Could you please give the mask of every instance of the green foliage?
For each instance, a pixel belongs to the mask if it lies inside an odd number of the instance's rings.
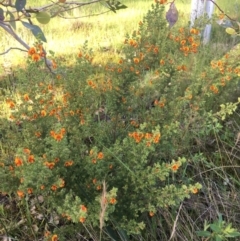
[[[229,56],[221,60],[214,60],[199,68],[194,67],[193,63],[198,66],[201,48],[197,29],[169,30],[164,17],[164,8],[156,3],[139,24],[139,29],[126,37],[120,61],[108,63],[104,66],[93,65],[93,55],[86,43],[78,53],[77,64],[70,69],[59,66],[53,61],[54,73],[46,72],[44,60],[36,57],[43,54],[41,41],[37,43],[29,50],[28,69],[18,69],[14,84],[7,82],[1,98],[1,144],[2,153],[0,161],[0,191],[14,196],[19,204],[23,199],[27,203],[36,197],[42,197],[44,201],[38,208],[43,206],[47,209],[44,221],[51,235],[58,233],[60,239],[64,240],[74,224],[81,233],[90,227],[102,234],[102,228],[111,238],[117,233],[122,237],[132,234],[141,234],[146,225],[146,219],[153,218],[163,209],[169,210],[199,191],[203,185],[185,179],[187,165],[197,156],[192,146],[221,131],[223,126],[219,115],[233,114],[236,104],[227,104],[219,111],[219,106],[224,103],[232,88],[237,87],[240,68],[229,61]],[[56,223],[50,227],[48,215],[53,213],[59,215],[69,230]]]
[[[230,223],[226,223],[222,218],[222,214],[219,214],[219,219],[210,224],[206,222],[204,224],[204,230],[202,231],[197,231],[197,235],[201,237],[205,237],[208,239],[206,240],[218,241],[227,240],[230,238],[235,238],[240,236],[240,233],[234,228],[232,228],[232,224]]]
[[[15,22],[20,20],[24,27],[31,30],[32,34],[38,39],[40,38],[43,42],[47,42],[42,29],[38,26],[32,23],[33,15],[36,19],[40,24],[48,24],[53,17],[58,16],[64,16],[65,13],[70,12],[72,9],[86,5],[88,5],[99,2],[104,6],[114,12],[118,11],[118,10],[127,8],[127,6],[118,1],[113,0],[109,1],[95,1],[93,2],[89,1],[84,3],[80,3],[76,2],[65,4],[65,1],[60,0],[47,5],[33,8],[27,8],[27,3],[30,1],[24,0],[16,0],[14,5],[9,1],[3,0],[0,4],[4,8],[0,8],[0,21],[7,21],[6,24],[10,19],[10,23],[14,30],[6,27],[5,22],[1,27],[11,35],[21,44],[25,47],[27,46],[25,42],[19,37],[17,33],[13,32],[16,30]],[[19,18],[19,13],[22,13],[21,19]],[[25,18],[30,22],[22,21]],[[15,11],[8,10],[15,8]],[[18,15],[14,15],[17,11]]]

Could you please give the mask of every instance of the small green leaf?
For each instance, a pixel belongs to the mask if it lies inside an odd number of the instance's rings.
[[[231,35],[235,35],[236,33],[235,29],[228,27],[227,29],[226,27],[226,32]]]
[[[236,237],[240,236],[240,233],[235,231],[230,233],[226,235],[224,236],[226,237]]]
[[[24,9],[26,4],[26,0],[16,0],[15,4],[15,8],[16,8],[18,12],[22,11],[22,9]]]
[[[4,11],[1,7],[0,10],[0,21],[3,21],[5,17],[4,16]]]
[[[15,18],[13,14],[14,13],[12,13],[9,11],[7,11],[6,16],[8,16],[9,14],[10,18],[10,22],[9,22],[13,29],[16,30],[16,25]]]
[[[210,224],[210,229],[211,227],[212,231],[216,232],[220,232],[221,230],[221,229],[217,224],[213,223],[214,224]]]
[[[40,12],[36,14],[36,18],[38,22],[42,24],[46,24],[49,23],[49,22],[51,18],[50,14],[46,12]]]
[[[45,38],[44,34],[39,26],[30,24],[26,22],[21,21],[24,26],[29,29],[30,29],[33,34],[36,38],[40,38],[43,42],[47,42],[46,38]]]
[[[196,234],[197,232],[197,236],[206,237],[208,237],[212,234],[208,231],[197,231]]]

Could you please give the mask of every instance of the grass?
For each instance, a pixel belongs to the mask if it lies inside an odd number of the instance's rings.
[[[47,40],[45,47],[48,52],[50,50],[56,53],[56,56],[64,56],[66,63],[71,65],[73,55],[75,55],[86,40],[96,53],[95,61],[98,62],[106,61],[114,55],[118,55],[125,37],[127,33],[130,33],[137,28],[139,22],[150,7],[152,3],[152,0],[140,0],[136,1],[130,0],[123,0],[122,3],[127,5],[127,9],[121,10],[116,13],[110,12],[97,16],[90,16],[92,15],[101,13],[107,10],[99,3],[92,6],[88,6],[73,10],[72,15],[68,15],[66,19],[57,17],[51,19],[50,23],[46,25],[38,25],[42,28]],[[0,59],[0,64],[7,67],[13,65],[22,64],[25,56],[27,56],[20,51],[14,49]],[[187,23],[190,12],[190,2],[185,0],[180,1],[176,1],[176,5],[179,11],[179,20],[176,27]],[[10,46],[22,48],[23,47],[7,34],[5,34],[3,29],[0,29],[1,42],[0,47],[0,52],[6,51]],[[17,29],[16,31],[23,40],[31,46],[32,46],[35,41],[34,36],[27,30],[23,27],[21,23],[17,23]],[[223,9],[227,9],[227,13],[235,16],[238,10],[237,3],[230,5],[224,0],[217,2]],[[37,3],[34,1],[28,1],[28,6],[34,7]],[[37,1],[38,6],[49,3],[49,1]],[[34,24],[38,24],[35,20]]]

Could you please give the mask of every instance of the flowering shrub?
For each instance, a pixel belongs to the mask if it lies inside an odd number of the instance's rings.
[[[181,183],[181,172],[189,161],[188,150],[209,135],[214,127],[216,132],[222,128],[217,118],[218,105],[229,94],[229,89],[237,87],[237,82],[240,72],[239,67],[229,60],[231,56],[227,55],[221,60],[214,60],[208,65],[198,68],[198,64],[201,48],[198,30],[181,28],[176,30],[169,30],[163,17],[164,9],[157,0],[144,19],[139,24],[139,29],[126,37],[121,58],[117,63],[109,63],[105,66],[97,66],[92,63],[93,53],[87,49],[87,44],[76,54],[77,62],[76,66],[64,76],[60,71],[55,75],[43,72],[44,59],[41,60],[42,52],[39,44],[29,50],[29,68],[18,72],[17,90],[5,92],[2,101],[1,135],[3,152],[0,162],[0,176],[5,180],[0,183],[1,192],[17,195],[19,201],[42,195],[46,206],[55,211],[70,224],[74,223],[84,229],[85,225],[96,227],[111,226],[112,223],[132,234],[140,233],[144,226],[145,217],[153,217],[159,209],[177,205],[183,200],[198,192],[201,187],[199,183]],[[51,240],[58,240],[57,229],[52,231]],[[57,70],[57,64],[53,60],[53,66]],[[58,237],[64,239],[64,233]]]

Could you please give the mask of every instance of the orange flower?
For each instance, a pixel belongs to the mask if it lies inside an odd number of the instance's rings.
[[[58,237],[55,233],[51,238],[51,241],[58,241]]]
[[[193,194],[197,194],[198,193],[198,189],[197,188],[193,188],[192,191]]]
[[[150,211],[149,214],[150,217],[154,216],[154,212],[152,211]]]
[[[35,161],[34,156],[35,155],[29,155],[28,160],[29,163],[33,163]]]
[[[95,177],[92,181],[94,185],[97,181],[97,180]]]
[[[24,153],[25,153],[29,155],[31,151],[27,148],[25,148],[23,149]]]
[[[51,233],[49,231],[45,231],[44,233],[44,237],[49,237]]]
[[[40,187],[41,190],[44,190],[45,188],[44,184],[43,186],[42,184]]]
[[[158,47],[155,47],[153,50],[153,51],[156,55],[159,51]]]
[[[17,157],[15,159],[15,165],[18,166],[22,166],[23,164],[23,162],[21,158]]]
[[[58,142],[60,142],[62,140],[63,136],[61,133],[59,134],[60,133],[56,134],[52,137]]]
[[[129,43],[131,46],[136,46],[137,44],[137,42],[135,40],[131,39],[130,38]]]
[[[145,139],[151,139],[153,135],[151,134],[153,133],[146,133],[145,135]]]
[[[185,45],[186,43],[186,39],[185,41],[184,39],[180,41],[181,46],[182,45]]]
[[[84,217],[80,217],[79,220],[79,222],[84,223],[85,222],[85,218]]]
[[[70,161],[66,161],[64,164],[65,167],[72,166],[73,165],[73,161],[71,159]]]
[[[59,158],[55,158],[54,161],[56,163],[60,161],[60,159]]]
[[[221,19],[222,19],[226,16],[224,15],[226,14],[223,13],[219,14],[218,18]]]
[[[86,206],[82,205],[80,205],[80,209],[84,212],[87,212],[87,210]]]
[[[57,186],[55,184],[51,186],[51,190],[54,191],[58,190],[57,189]]]
[[[29,101],[30,99],[28,95],[29,94],[24,94],[23,98],[24,98],[25,101]]]
[[[32,55],[32,59],[33,61],[38,62],[41,58],[39,54],[36,53]]]
[[[28,188],[27,191],[28,194],[32,194],[33,193],[33,189],[32,188]]]
[[[103,159],[104,158],[104,154],[101,152],[99,152],[97,156],[98,159]]]
[[[179,30],[180,33],[184,33],[184,28],[182,26]]]
[[[122,71],[121,67],[120,69],[119,67],[117,70],[118,73],[121,73]]]
[[[111,198],[109,202],[112,204],[115,204],[116,203],[116,199],[115,198]]]
[[[150,147],[151,146],[151,142],[148,141],[146,144],[147,147]]]
[[[28,53],[30,55],[36,54],[36,49],[34,47],[30,47],[32,48],[29,48]]]
[[[179,168],[179,164],[178,163],[174,163],[171,167],[172,171],[174,171],[174,172],[178,170]]]
[[[17,194],[19,198],[23,198],[25,194],[24,193],[23,191],[19,190],[17,190]]]
[[[137,64],[141,61],[140,60],[139,58],[133,58],[134,63]]]
[[[191,35],[189,38],[188,36],[188,41],[189,43],[193,43],[194,41],[194,39]]]
[[[162,58],[160,61],[160,65],[164,65],[165,63],[165,62]]]
[[[94,158],[93,160],[92,158],[92,163],[95,164],[96,164],[97,160]]]
[[[156,133],[158,134],[154,135],[153,143],[154,141],[154,143],[158,143],[160,139],[161,135],[160,133]]]
[[[35,132],[35,136],[39,138],[40,136],[41,138],[41,132]]]
[[[46,116],[47,114],[45,110],[41,110],[40,114],[41,114],[42,117]]]
[[[219,92],[217,87],[215,85],[211,85],[210,88],[211,91],[216,94]]]
[[[53,169],[55,165],[55,163],[53,162],[44,162],[44,165],[48,167],[49,169]]]
[[[15,107],[15,103],[11,100],[8,100],[6,101],[9,107],[10,108],[14,108]]]
[[[199,34],[199,30],[198,30],[194,28],[193,27],[190,31],[191,34],[195,34],[195,35]]]
[[[65,186],[65,183],[64,179],[60,178],[60,182],[59,187],[61,187],[61,188]]]

